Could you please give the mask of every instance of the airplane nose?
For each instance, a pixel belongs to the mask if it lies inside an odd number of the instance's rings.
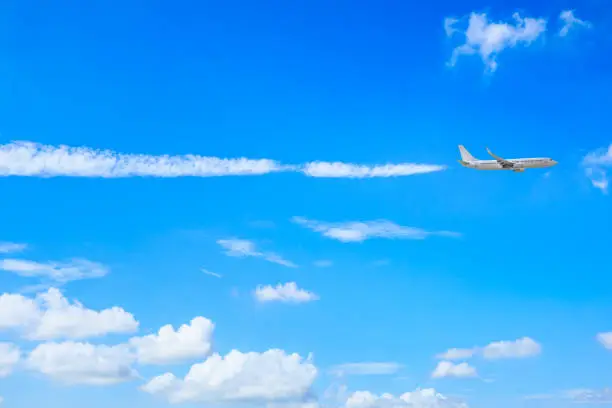
[[[553,165],[557,165],[559,163],[557,161],[553,160],[551,160],[551,161]]]

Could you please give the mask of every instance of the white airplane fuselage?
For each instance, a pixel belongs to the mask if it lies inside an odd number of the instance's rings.
[[[460,160],[459,162],[465,167],[481,170],[504,170],[523,171],[529,168],[544,168],[551,167],[557,164],[555,161],[547,158],[520,158],[518,159],[507,159],[507,161],[512,163],[514,167],[505,167],[496,160],[482,160],[468,161]]]
[[[495,160],[480,160],[471,155],[463,145],[459,145],[461,160],[458,160],[462,166],[479,170],[510,170],[516,172],[522,172],[526,169],[534,168],[546,168],[554,166],[559,163],[550,158],[527,158],[505,159],[494,154],[487,147],[487,151]]]

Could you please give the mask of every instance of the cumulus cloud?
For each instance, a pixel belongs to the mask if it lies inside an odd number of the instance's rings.
[[[192,366],[184,379],[177,378],[173,373],[167,373],[154,378],[142,387],[143,391],[164,397],[171,403],[206,403],[210,404],[226,402],[234,403],[277,402],[299,402],[309,395],[313,383],[317,375],[317,370],[310,358],[304,359],[298,354],[286,354],[283,350],[274,349],[261,353],[254,352],[244,353],[234,350],[224,356],[214,354],[201,363]]]
[[[437,392],[435,389],[430,388],[426,389],[418,389],[412,392],[407,392],[397,397],[387,393],[379,395],[374,394],[368,391],[358,391],[351,394],[345,404],[345,408],[442,408],[468,408],[467,404],[461,401],[457,401]]]
[[[0,294],[0,329],[16,329],[21,330],[26,338],[33,340],[47,340],[63,338],[80,339],[91,337],[97,337],[112,333],[129,333],[138,330],[138,323],[131,314],[119,307],[114,307],[98,311],[88,309],[78,302],[70,303],[57,288],[51,288],[47,292],[39,294],[33,299],[19,294]]]
[[[140,337],[135,337],[130,339],[129,343],[136,351],[136,355],[140,364],[153,364],[158,365],[178,363],[186,361],[190,359],[205,357],[211,353],[212,347],[212,337],[214,328],[214,324],[210,320],[203,317],[197,317],[192,319],[189,325],[183,324],[175,331],[171,325],[166,325],[160,328],[157,334]]]
[[[334,366],[329,370],[332,375],[340,376],[351,375],[385,375],[394,374],[402,368],[401,364],[394,362],[364,362],[360,363],[347,363]]]
[[[579,27],[588,28],[592,26],[590,22],[582,20],[576,17],[573,10],[565,10],[560,13],[559,18],[563,24],[559,32],[559,36],[565,37],[571,29]]]
[[[296,303],[302,303],[319,300],[319,296],[312,292],[299,288],[295,282],[289,282],[284,284],[278,284],[274,287],[270,285],[260,285],[255,289],[254,294],[255,298],[260,302],[273,302]]]
[[[14,366],[20,361],[21,357],[21,352],[19,348],[15,345],[11,343],[0,343],[0,378],[4,378],[11,374]]]
[[[608,349],[612,350],[612,332],[607,332],[603,333],[599,333],[596,337],[599,342],[607,349]]]
[[[483,347],[464,348],[462,349],[454,348],[450,349],[443,353],[437,355],[436,357],[440,359],[450,360],[467,359],[476,355],[481,355],[484,359],[492,360],[533,357],[541,353],[541,345],[534,340],[528,337],[524,337],[513,341],[504,341],[492,342]]]
[[[277,161],[269,159],[227,158],[209,157],[191,154],[170,156],[166,155],[127,154],[112,151],[95,149],[87,147],[53,146],[24,141],[18,141],[0,146],[0,176],[54,177],[58,176],[115,178],[136,177],[203,177],[261,175],[279,172],[298,172],[310,177],[332,177],[353,178],[406,176],[443,170],[446,166],[408,163],[390,164],[369,166],[349,163],[315,161],[299,165],[282,164]]]
[[[362,221],[330,223],[307,219],[303,217],[295,216],[291,220],[297,224],[322,234],[323,236],[343,242],[361,242],[373,238],[419,239],[423,239],[435,235],[439,236],[456,237],[461,236],[458,233],[449,231],[428,231],[423,229],[398,225],[388,220]]]
[[[445,29],[447,36],[451,37],[458,33],[462,34],[465,38],[465,42],[454,49],[448,65],[454,66],[461,55],[470,55],[479,54],[488,72],[492,73],[498,68],[497,57],[503,50],[520,45],[527,46],[531,44],[546,31],[547,20],[543,18],[522,17],[518,12],[513,14],[513,22],[490,22],[486,14],[472,12],[469,17],[467,28],[463,29],[457,27],[461,20],[451,17],[445,19]]]
[[[337,162],[330,163],[328,162],[312,162],[305,165],[302,171],[307,175],[313,177],[340,178],[366,178],[407,176],[435,172],[444,170],[446,166],[439,165],[406,163],[400,164],[391,164],[376,166],[371,166],[359,165]]]
[[[590,180],[593,186],[601,191],[602,193],[607,194],[608,190],[609,181],[607,173],[608,169],[612,166],[612,143],[606,148],[598,149],[589,153],[583,158],[582,163],[586,175]]]
[[[529,337],[525,337],[512,341],[500,341],[491,343],[482,349],[482,354],[485,359],[495,360],[499,359],[522,358],[532,357],[540,354],[541,350],[541,345]]]
[[[2,270],[16,274],[23,277],[31,277],[44,278],[59,283],[64,283],[77,280],[104,277],[108,272],[108,268],[102,264],[83,259],[76,258],[69,262],[53,262],[41,263],[28,260],[16,259],[6,259],[0,260],[0,270]]]
[[[134,356],[126,345],[110,346],[68,341],[69,342],[57,343],[53,342],[40,344],[29,354],[26,364],[29,369],[39,372],[53,379],[69,385],[82,384],[99,386],[116,384],[134,379],[139,375],[132,367]]]
[[[288,267],[296,268],[297,267],[294,263],[285,259],[276,253],[270,252],[262,252],[258,251],[254,242],[248,240],[231,238],[233,239],[221,239],[216,242],[225,250],[226,255],[236,257],[252,257],[261,258],[267,261]]]
[[[24,251],[27,247],[27,244],[22,243],[4,242],[0,242],[0,254],[4,254],[20,252]]]
[[[465,362],[457,364],[455,364],[449,361],[440,361],[435,369],[432,374],[432,378],[455,377],[475,377],[477,374],[476,369]]]

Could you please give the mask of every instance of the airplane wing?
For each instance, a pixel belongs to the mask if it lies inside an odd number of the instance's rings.
[[[493,153],[487,147],[487,152],[494,158],[495,158],[500,165],[505,168],[513,168],[514,166],[514,164],[513,163],[498,156]]]

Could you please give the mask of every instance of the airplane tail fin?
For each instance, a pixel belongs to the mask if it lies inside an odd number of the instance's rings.
[[[477,159],[469,153],[469,151],[462,145],[458,145],[462,161],[468,162],[472,161],[476,161]]]

